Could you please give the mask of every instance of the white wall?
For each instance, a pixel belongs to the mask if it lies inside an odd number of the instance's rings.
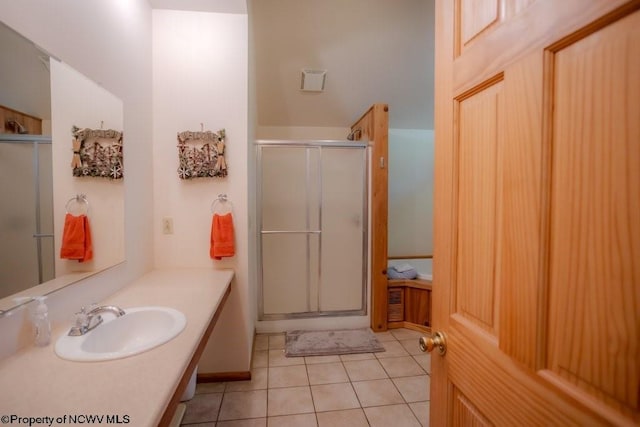
[[[123,101],[124,108],[125,208],[125,242],[126,262],[116,267],[57,292],[49,298],[50,313],[54,321],[65,320],[82,305],[101,300],[153,267],[153,243],[152,224],[145,212],[151,212],[154,197],[150,190],[153,185],[152,165],[151,86],[151,11],[147,0],[118,0],[95,2],[72,0],[0,0],[0,20],[91,79],[99,83]],[[11,316],[0,319],[0,358],[12,353],[22,346],[31,344],[32,340],[25,309]]]
[[[389,133],[388,224],[388,256],[432,255],[433,251],[432,227],[433,215],[433,183],[434,135],[433,130],[390,129]]]
[[[199,365],[199,373],[246,371],[250,370],[250,358],[255,307],[249,303],[252,299],[249,287],[248,260],[248,192],[247,171],[248,145],[248,38],[247,15],[163,10],[153,10],[153,39],[154,195],[153,216],[156,268],[191,267],[234,268],[236,274],[230,297],[214,330]],[[206,130],[226,129],[226,158],[230,172],[226,178],[206,178],[182,180],[177,176],[178,158],[176,133],[189,130],[199,131],[201,122]],[[226,193],[232,204],[236,237],[236,256],[218,261],[209,258],[211,215],[210,206],[219,193]],[[174,234],[162,234],[162,218],[172,218]]]

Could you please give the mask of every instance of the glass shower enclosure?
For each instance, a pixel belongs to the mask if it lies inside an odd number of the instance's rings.
[[[54,267],[53,200],[52,167],[52,149],[51,136],[10,134],[1,134],[0,139],[0,214],[0,289],[0,298],[10,295],[54,278],[55,274]]]
[[[260,320],[274,320],[306,317],[366,315],[367,242],[368,184],[366,144],[349,141],[257,141],[257,192],[259,283],[258,307]]]

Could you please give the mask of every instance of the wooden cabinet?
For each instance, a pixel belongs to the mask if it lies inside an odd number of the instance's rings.
[[[387,324],[388,328],[406,328],[429,332],[431,331],[431,317],[432,313],[431,304],[431,293],[432,285],[430,281],[422,280],[388,280],[388,295]]]
[[[404,299],[405,291],[404,287],[393,287],[388,289],[388,303],[387,318],[388,322],[399,322],[404,321],[405,312],[404,311],[405,302]]]
[[[405,290],[405,311],[404,320],[407,322],[422,326],[429,327],[431,326],[431,291],[422,289],[407,287]]]

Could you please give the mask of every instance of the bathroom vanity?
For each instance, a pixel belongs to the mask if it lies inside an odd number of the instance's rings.
[[[138,426],[168,425],[231,290],[231,283],[235,273],[231,270],[181,269],[177,270],[157,270],[147,274],[100,303],[119,306],[126,311],[127,307],[146,306],[166,306],[180,311],[188,317],[186,326],[179,335],[164,344],[140,354],[125,358],[98,362],[80,362],[65,360],[57,356],[54,351],[55,342],[62,334],[67,334],[72,325],[73,313],[69,313],[69,322],[54,326],[51,344],[45,347],[30,346],[7,358],[0,361],[0,415],[24,417],[49,417],[62,420],[66,415],[68,424],[71,417],[79,417],[88,423],[83,417],[95,417],[93,424],[122,423]]]

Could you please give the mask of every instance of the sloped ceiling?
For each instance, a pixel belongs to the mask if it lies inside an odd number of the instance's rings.
[[[159,8],[227,13],[248,13],[250,29],[250,76],[255,85],[256,119],[259,126],[349,127],[374,103],[389,103],[390,128],[433,129],[433,82],[434,0],[150,0],[152,7]],[[301,69],[327,69],[326,89],[323,93],[300,92]]]
[[[389,103],[390,124],[392,128],[433,129],[433,77],[434,5],[432,0],[249,0],[249,18],[251,23],[257,100],[257,121],[259,126],[293,126],[348,127],[374,103]],[[326,90],[321,93],[302,92],[299,88],[302,68],[327,69]]]

